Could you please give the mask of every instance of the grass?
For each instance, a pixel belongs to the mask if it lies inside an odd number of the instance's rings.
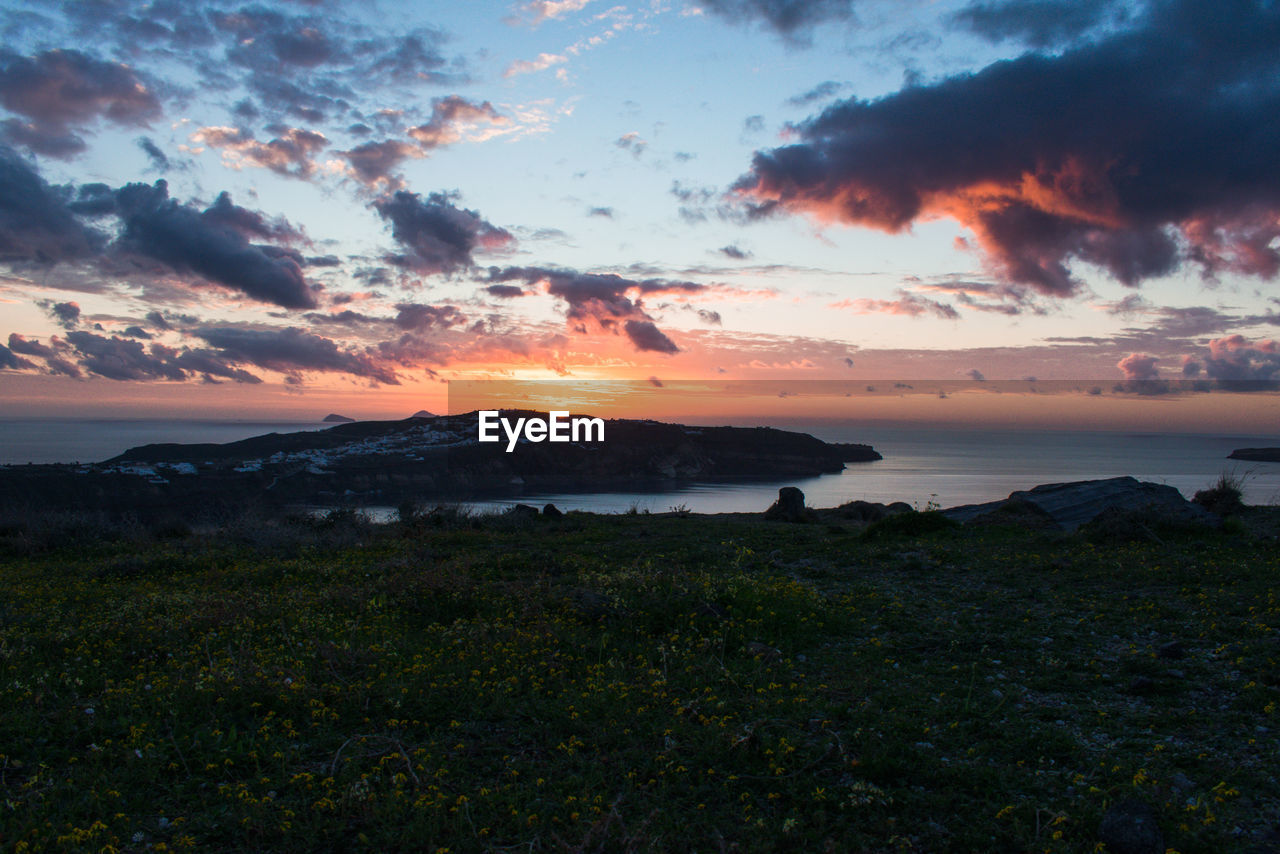
[[[1119,544],[1009,529],[962,529],[926,519],[863,529],[855,525],[763,523],[758,517],[573,514],[559,520],[441,519],[375,527],[347,517],[195,532],[10,548],[0,566],[0,848],[18,851],[516,851],[1095,851],[1099,819],[1110,804],[1134,796],[1155,807],[1169,847],[1184,853],[1242,850],[1271,832],[1280,807],[1276,711],[1280,693],[1280,561],[1275,545],[1231,534]],[[1178,639],[1183,658],[1160,658],[1159,648]]]

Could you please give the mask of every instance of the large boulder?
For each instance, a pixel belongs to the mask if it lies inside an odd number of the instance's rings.
[[[778,500],[765,511],[765,519],[790,522],[801,522],[808,521],[813,513],[806,508],[804,494],[799,488],[788,486],[780,489]]]
[[[962,523],[997,521],[1003,517],[1012,521],[1018,517],[1035,518],[1041,525],[1067,531],[1073,531],[1106,513],[1113,514],[1141,513],[1149,518],[1167,517],[1181,524],[1199,523],[1212,527],[1220,527],[1220,521],[1212,514],[1186,500],[1175,487],[1142,481],[1126,476],[1105,479],[1041,485],[1029,490],[1013,492],[1006,500],[951,508],[941,511],[947,517]]]

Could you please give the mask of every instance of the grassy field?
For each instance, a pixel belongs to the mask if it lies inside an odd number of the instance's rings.
[[[755,517],[569,515],[562,519],[448,518],[374,528],[342,515],[324,522],[238,524],[210,534],[171,530],[111,537],[73,525],[39,542],[17,528],[0,539],[0,849],[19,851],[1096,851],[1103,811],[1130,796],[1154,807],[1169,847],[1184,853],[1243,851],[1279,828],[1280,548],[1243,533],[1118,539],[944,526],[930,513],[864,529],[851,523],[772,524]]]

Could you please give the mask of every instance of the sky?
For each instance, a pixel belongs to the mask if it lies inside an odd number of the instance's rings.
[[[642,0],[528,0],[455,3],[41,1],[0,3],[0,405],[6,415],[255,416],[340,412],[365,419],[447,409],[449,384],[460,380],[677,381],[1056,381],[1098,398],[1212,393],[1221,381],[1280,381],[1280,5],[1265,0]],[[1195,405],[1195,420],[1267,422],[1275,406],[1247,393]]]

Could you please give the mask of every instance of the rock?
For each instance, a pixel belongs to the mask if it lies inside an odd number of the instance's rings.
[[[1272,447],[1265,448],[1245,448],[1233,450],[1228,456],[1229,459],[1234,459],[1251,461],[1274,462],[1280,462],[1280,448]]]
[[[607,619],[614,616],[618,613],[611,600],[608,596],[594,591],[579,588],[572,591],[569,600],[577,613],[583,618],[590,621],[598,621]]]
[[[1182,642],[1175,640],[1160,646],[1157,651],[1157,656],[1162,659],[1179,660],[1185,658],[1185,648]]]
[[[892,515],[913,512],[912,506],[904,502],[894,502],[888,505],[860,500],[855,500],[838,506],[832,512],[840,518],[866,522],[875,522]]]
[[[1014,525],[1033,530],[1058,530],[1058,524],[1048,512],[1035,503],[1019,498],[1011,498],[991,510],[969,520],[969,524],[982,525]]]
[[[809,519],[811,512],[805,506],[805,498],[803,493],[799,488],[788,486],[780,489],[777,501],[766,510],[764,515],[766,519],[791,522],[803,522]]]
[[[1129,688],[1129,692],[1138,695],[1143,695],[1151,693],[1155,687],[1155,683],[1151,678],[1144,676],[1136,676],[1130,681]]]
[[[520,503],[513,506],[506,511],[504,515],[514,518],[535,518],[540,514],[536,508],[526,504]]]
[[[955,507],[941,511],[944,516],[959,522],[968,523],[995,513],[1010,504],[1016,505],[1003,511],[1023,518],[1033,514],[1036,519],[1043,520],[1042,513],[1060,530],[1073,531],[1109,512],[1124,514],[1139,512],[1150,519],[1168,519],[1177,523],[1192,523],[1215,527],[1220,526],[1220,521],[1207,511],[1186,500],[1176,488],[1166,485],[1140,481],[1128,476],[1107,479],[1040,485],[1030,490],[1013,492],[1005,501]]]
[[[750,655],[760,657],[767,662],[775,662],[781,659],[781,652],[775,648],[760,642],[753,641],[746,644],[746,650]]]
[[[542,515],[549,518],[560,518],[564,516],[564,513],[557,508],[553,503],[547,503],[542,510]]]
[[[1164,854],[1166,849],[1163,834],[1159,827],[1156,814],[1148,804],[1135,799],[1126,799],[1109,808],[1100,822],[1098,836],[1109,854]]]

